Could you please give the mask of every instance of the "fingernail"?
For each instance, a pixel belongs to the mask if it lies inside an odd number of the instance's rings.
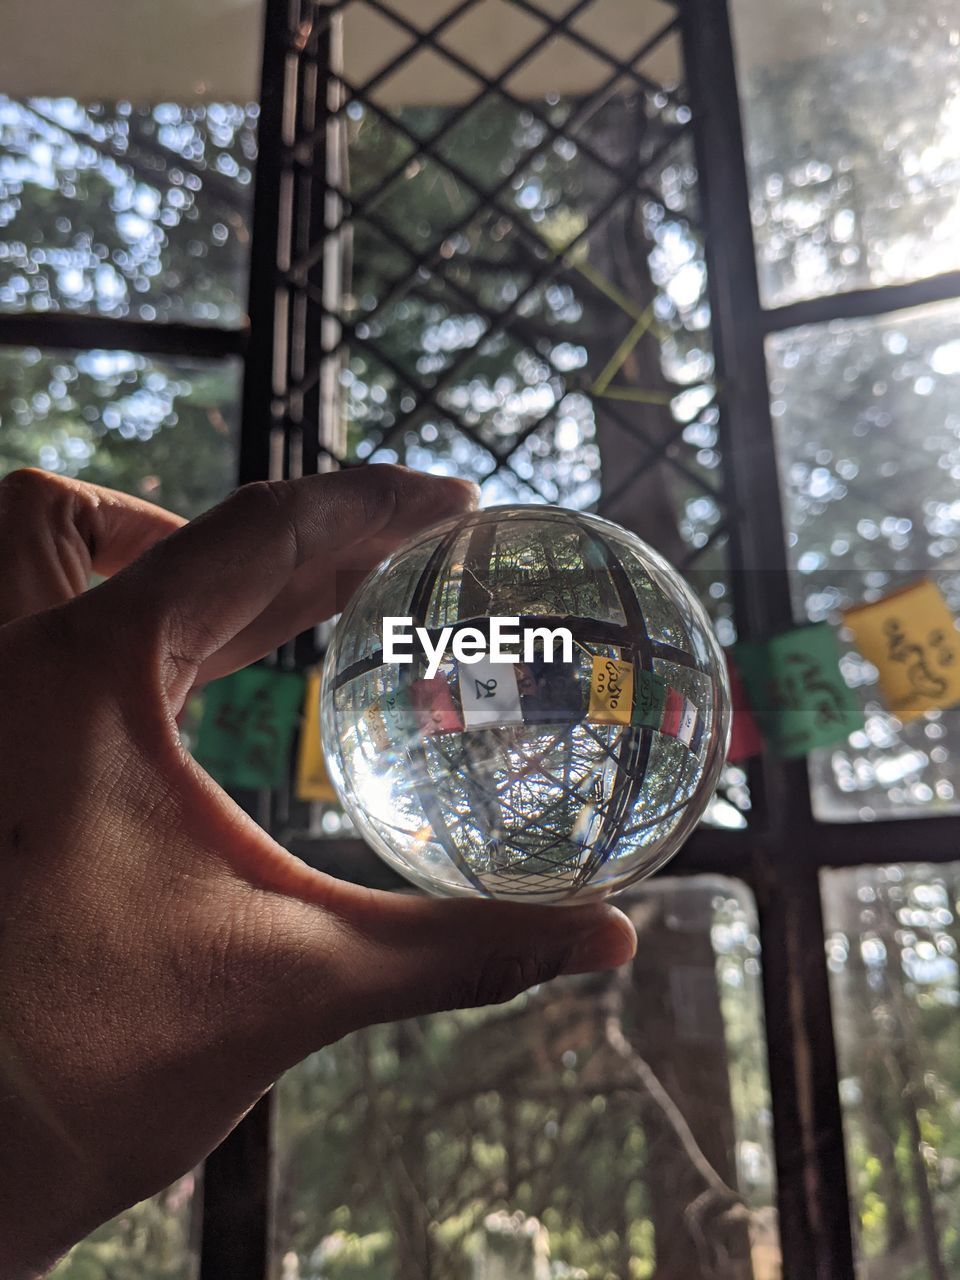
[[[561,972],[568,974],[584,973],[618,968],[632,960],[637,948],[636,932],[627,917],[618,912],[601,926],[589,932],[575,944]]]

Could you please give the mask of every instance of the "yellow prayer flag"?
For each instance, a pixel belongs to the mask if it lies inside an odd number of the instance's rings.
[[[317,801],[325,803],[337,803],[337,796],[327,772],[322,746],[320,727],[320,701],[321,673],[318,668],[309,672],[307,676],[304,714],[300,737],[296,782],[296,797],[302,801]]]
[[[857,649],[878,669],[880,687],[891,710],[902,721],[915,720],[931,708],[945,708],[960,702],[960,639],[955,620],[939,588],[934,582],[926,581],[897,591],[875,603],[855,607],[844,612],[844,621],[853,633]]]
[[[634,685],[633,663],[595,655],[592,661],[592,671],[588,717],[589,721],[599,723],[629,725],[631,721]]]

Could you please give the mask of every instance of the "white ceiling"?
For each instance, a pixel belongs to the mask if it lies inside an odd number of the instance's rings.
[[[262,0],[2,0],[4,36],[0,44],[0,92],[14,97],[65,96],[85,101],[127,100],[145,104],[167,101],[187,102],[199,99],[245,102],[257,97]]]
[[[137,103],[254,100],[258,93],[263,0],[1,0],[3,37],[0,41],[0,92],[14,97],[69,96],[84,101],[130,100]],[[857,25],[849,3],[831,4],[823,0],[729,0],[734,13],[741,69],[767,67],[848,45],[884,39],[884,19]],[[509,0],[485,0],[445,30],[442,40],[469,63],[496,76],[544,27]],[[582,93],[596,87],[609,75],[610,67],[574,42],[560,36],[519,70],[507,85],[517,96],[533,99],[552,93]],[[665,0],[596,0],[574,24],[577,31],[624,60],[676,12]],[[476,82],[433,52],[420,52],[384,82],[377,92],[384,105],[457,103],[475,93]],[[361,84],[410,43],[410,35],[360,0],[352,0],[345,10],[345,74],[350,83]],[[457,0],[387,0],[411,23],[424,30],[455,7]],[[656,49],[640,68],[660,83],[675,83],[681,74],[677,37]],[[559,16],[571,9],[574,0],[533,0],[544,14]]]
[[[84,101],[128,100],[139,103],[255,100],[258,90],[263,0],[2,0],[4,37],[0,44],[0,92],[12,96],[68,96]],[[486,0],[445,31],[447,46],[487,74],[496,76],[544,27],[506,0]],[[507,83],[513,93],[532,99],[554,92],[579,94],[601,84],[611,67],[572,41],[559,37]],[[597,0],[575,26],[584,36],[625,58],[674,13],[662,0]],[[477,91],[477,82],[437,54],[424,51],[410,59],[377,90],[380,101],[389,105],[461,102]],[[359,0],[348,7],[345,22],[345,74],[350,83],[361,84],[410,43],[410,35]],[[453,9],[455,0],[393,0],[394,6],[421,29]],[[662,82],[675,82],[679,75],[679,52],[676,41],[658,50],[640,69]],[[574,0],[537,0],[544,13],[563,14]]]

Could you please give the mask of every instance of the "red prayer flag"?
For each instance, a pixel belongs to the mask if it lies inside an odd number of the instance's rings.
[[[464,730],[463,721],[454,704],[447,679],[441,675],[429,680],[423,679],[413,682],[409,687],[410,699],[422,734],[427,735],[445,732],[455,732]]]
[[[732,727],[728,761],[734,763],[762,754],[764,747],[763,737],[748,703],[742,680],[729,654],[726,655],[731,694],[732,710]]]

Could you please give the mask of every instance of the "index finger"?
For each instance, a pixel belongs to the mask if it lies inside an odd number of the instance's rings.
[[[447,517],[464,512],[476,499],[475,487],[463,481],[420,474],[398,466],[372,465],[357,469],[287,481],[250,484],[151,551],[96,594],[132,625],[145,628],[142,653],[152,652],[166,669],[162,679],[173,702],[186,695],[201,668],[204,680],[250,663],[330,613],[336,573],[371,567],[370,547],[383,554],[411,535]]]

